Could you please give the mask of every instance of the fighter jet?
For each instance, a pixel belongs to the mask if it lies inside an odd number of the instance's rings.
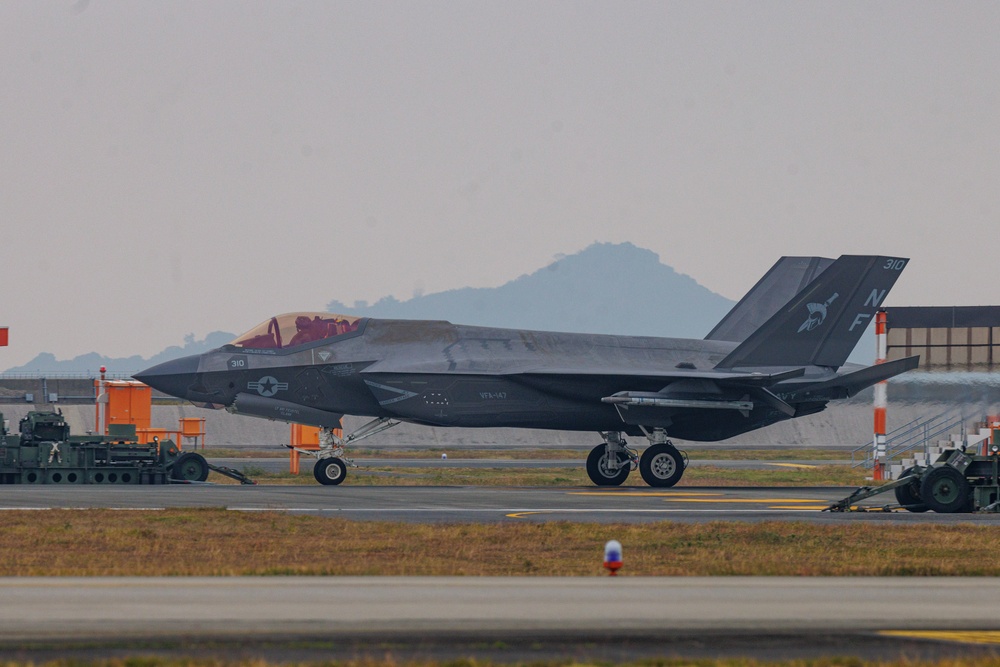
[[[590,479],[599,486],[621,485],[636,468],[649,486],[671,487],[682,478],[688,458],[669,440],[715,441],[821,411],[830,401],[846,398],[871,385],[918,366],[919,356],[867,367],[845,362],[908,261],[905,257],[843,256],[834,261],[822,258],[782,258],[703,340],[549,332],[456,325],[449,322],[360,318],[329,313],[293,313],[272,317],[219,349],[163,363],[137,374],[135,378],[165,393],[210,408],[223,408],[233,413],[321,427],[321,444],[313,474],[321,484],[341,484],[351,463],[344,447],[403,422],[441,427],[514,427],[598,432],[602,440],[587,456],[586,467]],[[335,433],[345,414],[372,418],[343,438]],[[641,456],[622,436],[645,437],[649,444]]]

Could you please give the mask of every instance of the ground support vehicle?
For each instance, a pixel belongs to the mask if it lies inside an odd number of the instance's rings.
[[[824,511],[837,512],[860,511],[891,511],[897,508],[902,508],[912,512],[924,512],[930,510],[941,513],[1000,512],[1000,446],[994,444],[987,455],[972,455],[961,449],[952,449],[942,452],[936,461],[928,467],[915,466],[904,471],[898,479],[879,487],[861,487],[847,497],[827,507]],[[894,492],[898,504],[889,504],[882,507],[856,507],[855,503],[890,491]]]
[[[183,452],[171,441],[154,439],[152,443],[140,444],[135,441],[133,427],[131,437],[127,434],[106,436],[94,435],[71,436],[69,427],[61,413],[32,411],[19,422],[20,435],[10,434],[0,413],[0,484],[97,484],[118,485],[205,482],[211,469],[246,483],[254,483],[236,470],[210,465],[199,453]]]

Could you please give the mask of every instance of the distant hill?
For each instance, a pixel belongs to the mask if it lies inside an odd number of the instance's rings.
[[[69,360],[58,360],[50,353],[41,353],[24,365],[7,369],[6,373],[87,373],[96,374],[101,366],[105,366],[110,373],[131,374],[147,367],[173,359],[188,355],[198,354],[220,346],[234,339],[236,334],[222,332],[211,332],[203,340],[195,341],[193,335],[185,337],[184,346],[171,346],[159,353],[147,358],[136,355],[124,358],[111,358],[94,352],[78,356]]]
[[[564,257],[529,275],[524,275],[497,288],[463,288],[414,297],[403,302],[388,296],[373,304],[355,303],[352,307],[338,301],[331,301],[326,308],[332,312],[361,316],[409,319],[441,319],[460,324],[590,333],[703,338],[735,303],[713,292],[661,262],[657,254],[629,243],[618,244],[596,243],[576,254]]]
[[[463,288],[414,297],[403,302],[388,296],[371,305],[356,303],[353,307],[332,300],[327,307],[330,312],[372,317],[411,319],[442,319],[461,324],[575,332],[703,338],[728,311],[734,303],[661,263],[657,254],[628,243],[619,244],[597,243],[574,255],[564,257],[529,275],[524,275],[496,288]],[[62,361],[44,352],[24,365],[6,370],[10,373],[95,373],[103,364],[109,372],[130,374],[154,364],[219,347],[235,338],[234,334],[215,331],[199,342],[189,335],[182,346],[172,346],[149,358],[140,357],[112,358],[95,352]]]

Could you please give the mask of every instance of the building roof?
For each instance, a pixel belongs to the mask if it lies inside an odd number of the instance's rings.
[[[966,327],[1000,327],[1000,306],[915,306],[913,307],[886,307],[888,328],[943,328]]]

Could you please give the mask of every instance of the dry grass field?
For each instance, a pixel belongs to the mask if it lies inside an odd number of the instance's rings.
[[[1000,533],[992,528],[973,525],[821,525],[787,522],[686,524],[665,522],[645,524],[530,523],[472,524],[413,524],[389,522],[354,522],[343,519],[264,512],[251,514],[215,509],[196,510],[134,511],[86,510],[12,511],[0,513],[4,557],[0,562],[0,576],[193,575],[541,575],[600,576],[604,542],[617,538],[626,550],[625,576],[746,575],[951,575],[1000,576]]]
[[[60,660],[41,663],[17,662],[0,663],[5,667],[267,667],[279,664],[283,667],[395,667],[504,667],[530,666],[535,667],[608,667],[609,662],[581,662],[573,660],[547,660],[524,662],[494,662],[490,660],[464,659],[444,661],[422,660],[407,661],[394,659],[390,656],[382,659],[353,659],[316,662],[283,662],[277,663],[259,660],[177,659],[150,657],[136,657],[99,660]],[[845,658],[804,659],[781,661],[762,661],[747,659],[656,659],[616,664],[626,667],[996,667],[997,658],[955,658],[929,661],[904,659],[900,660],[874,661]]]

